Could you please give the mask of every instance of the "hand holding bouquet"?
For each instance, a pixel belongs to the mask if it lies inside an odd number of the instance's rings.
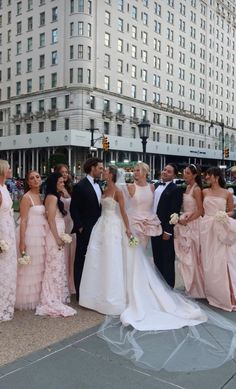
[[[129,246],[132,247],[136,247],[139,243],[139,239],[136,237],[132,235],[131,236],[129,240]]]
[[[63,233],[60,238],[61,238],[62,241],[66,244],[70,244],[72,242],[72,238],[69,234]]]
[[[179,215],[177,213],[173,213],[172,215],[171,213],[169,224],[174,225],[178,223],[179,219]]]
[[[9,250],[9,246],[7,242],[4,240],[0,240],[0,254],[3,253],[7,252]]]
[[[215,215],[214,217],[217,222],[224,223],[227,221],[228,216],[226,212],[224,211],[218,211]]]
[[[31,263],[31,258],[30,256],[25,253],[27,252],[23,252],[22,251],[21,256],[22,257],[18,258],[18,264],[23,265],[27,265]]]

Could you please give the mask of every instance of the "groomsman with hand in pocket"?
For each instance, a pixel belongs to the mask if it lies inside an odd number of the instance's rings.
[[[154,210],[162,224],[163,234],[152,238],[152,246],[154,262],[163,277],[169,285],[173,288],[175,283],[175,254],[174,245],[173,226],[170,222],[171,215],[175,213],[179,214],[181,208],[183,197],[181,189],[179,189],[173,181],[176,177],[178,173],[176,165],[172,163],[168,163],[164,168],[161,174],[161,180],[157,186],[154,195]]]

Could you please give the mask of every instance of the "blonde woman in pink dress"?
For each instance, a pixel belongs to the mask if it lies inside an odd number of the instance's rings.
[[[0,239],[7,243],[8,247],[8,251],[0,251],[0,321],[7,321],[12,319],[14,314],[14,310],[16,290],[16,277],[17,259],[16,250],[15,229],[15,225],[13,216],[12,203],[9,193],[5,184],[6,179],[11,177],[11,170],[7,161],[3,160],[0,160]]]
[[[204,216],[201,221],[200,226],[201,247],[205,289],[206,297],[210,305],[229,311],[235,310],[236,283],[235,270],[236,247],[235,243],[236,229],[236,221],[225,214],[226,210],[230,215],[233,211],[233,198],[230,192],[224,188],[225,182],[219,167],[212,167],[207,170],[206,175],[206,181],[211,187],[203,190],[203,198]]]
[[[184,178],[187,184],[186,190],[183,196],[183,212],[178,223],[174,229],[174,233],[175,237],[174,242],[176,255],[178,259],[178,264],[184,283],[187,294],[195,298],[205,298],[203,273],[200,249],[200,220],[203,213],[202,194],[202,189],[201,175],[196,166],[191,164],[184,169]]]
[[[74,277],[74,264],[76,245],[76,234],[71,234],[71,232],[73,228],[73,222],[70,214],[71,192],[72,194],[73,184],[70,175],[69,169],[67,165],[63,164],[58,164],[53,171],[61,173],[64,180],[64,188],[62,193],[61,191],[61,200],[64,204],[64,208],[67,213],[64,218],[65,224],[65,232],[71,235],[72,239],[72,243],[65,246],[65,255],[67,275],[68,280],[69,290],[71,294],[75,294]]]
[[[61,316],[65,317],[75,315],[76,311],[67,305],[70,301],[65,261],[65,257],[64,244],[61,238],[62,234],[65,233],[65,226],[64,217],[66,213],[63,202],[60,199],[60,194],[63,190],[64,186],[64,181],[62,175],[59,173],[53,173],[48,178],[46,184],[45,210],[49,226],[46,237],[46,247],[45,270],[42,285],[42,289],[40,303],[36,310],[36,315]]]
[[[42,281],[44,273],[45,259],[45,247],[46,229],[47,223],[45,213],[45,208],[42,202],[40,195],[41,177],[37,171],[29,171],[26,176],[25,180],[26,188],[25,192],[20,204],[20,224],[17,232],[18,254],[19,258],[23,252],[24,252],[31,257],[31,263],[26,265],[18,264],[17,273],[17,284],[16,303],[15,307],[20,310],[34,310],[39,303],[42,286]]]

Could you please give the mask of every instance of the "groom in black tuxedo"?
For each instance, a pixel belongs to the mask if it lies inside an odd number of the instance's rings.
[[[174,243],[173,228],[174,226],[169,223],[171,214],[180,212],[182,201],[182,192],[173,182],[173,180],[176,176],[178,172],[176,165],[169,163],[164,169],[161,174],[161,181],[158,185],[154,193],[154,210],[161,222],[163,232],[162,236],[152,237],[152,246],[154,262],[160,272],[168,284],[173,288],[175,284],[175,258]]]
[[[86,177],[81,180],[74,188],[72,193],[70,209],[71,216],[74,223],[72,233],[76,233],[77,240],[74,267],[74,278],[76,293],[76,299],[79,300],[79,288],[84,265],[85,257],[90,237],[91,232],[94,226],[101,214],[101,209],[100,202],[102,193],[98,181],[103,171],[103,162],[98,158],[89,158],[84,165],[84,172],[86,173]]]

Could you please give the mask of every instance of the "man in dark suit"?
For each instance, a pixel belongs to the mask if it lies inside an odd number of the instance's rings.
[[[178,172],[176,165],[169,163],[164,169],[161,174],[161,182],[158,184],[154,194],[154,210],[161,222],[163,231],[162,236],[152,237],[152,246],[154,262],[160,272],[168,284],[173,288],[175,283],[175,256],[174,245],[173,228],[174,226],[169,223],[171,214],[175,213],[179,214],[182,203],[182,192],[173,182],[173,180],[176,176]]]
[[[91,232],[94,226],[101,214],[101,209],[100,202],[102,193],[99,185],[97,181],[100,178],[103,171],[103,162],[98,158],[89,158],[84,165],[84,170],[87,176],[81,180],[74,188],[72,194],[70,209],[71,216],[74,223],[72,233],[76,233],[77,240],[74,267],[74,277],[77,302],[79,299],[79,288],[84,265],[85,257],[90,237]]]

